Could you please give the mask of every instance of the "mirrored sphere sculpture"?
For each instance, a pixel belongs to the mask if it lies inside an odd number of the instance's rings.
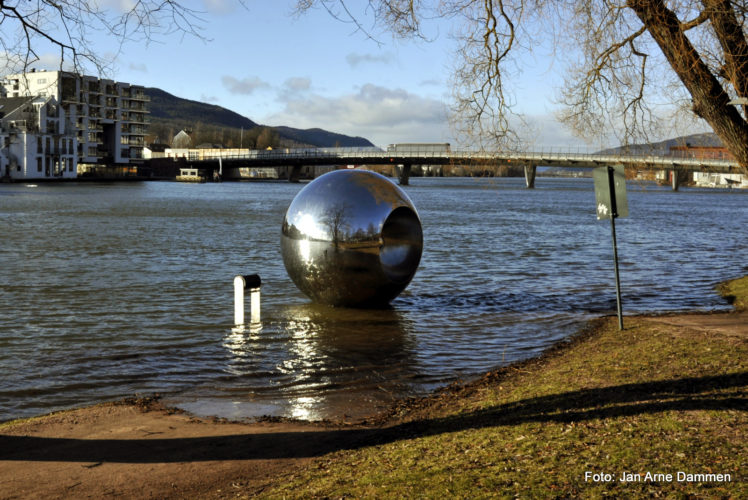
[[[281,247],[284,264],[289,275],[299,289],[314,301],[334,306],[373,307],[385,305],[402,292],[414,276],[422,255],[423,237],[420,219],[412,202],[402,190],[384,176],[369,171],[349,169],[330,172],[312,181],[297,194],[288,209],[282,225]]]

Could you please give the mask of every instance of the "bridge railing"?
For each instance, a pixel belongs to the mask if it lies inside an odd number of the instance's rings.
[[[696,154],[691,151],[673,151],[666,155],[648,153],[592,152],[584,152],[573,148],[553,150],[520,152],[502,151],[456,150],[452,149],[439,151],[428,148],[413,148],[388,151],[378,148],[350,148],[284,148],[269,150],[190,150],[190,159],[195,160],[270,160],[299,160],[306,159],[319,161],[329,159],[331,163],[348,162],[390,163],[390,160],[407,159],[428,164],[430,158],[439,158],[441,162],[446,160],[458,163],[466,163],[478,161],[505,161],[539,165],[550,164],[577,164],[588,167],[598,164],[610,164],[645,165],[675,168],[680,165],[689,166],[697,165],[724,168],[738,167],[736,162],[715,152],[703,151],[714,154]]]

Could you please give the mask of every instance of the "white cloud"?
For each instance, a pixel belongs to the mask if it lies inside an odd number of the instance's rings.
[[[519,123],[518,119],[513,126],[528,150],[545,152],[556,149],[567,150],[579,150],[593,152],[608,146],[606,144],[596,144],[588,143],[572,134],[570,130],[557,120],[552,113],[541,115],[529,115],[524,117],[525,123]]]
[[[143,63],[130,63],[129,65],[129,69],[133,71],[145,73],[149,72],[148,71],[147,66]]]
[[[114,10],[119,13],[123,13],[128,12],[135,8],[137,4],[134,0],[100,0],[98,4],[101,8],[109,10]]]
[[[299,77],[294,77],[287,79],[284,83],[284,89],[293,92],[301,92],[310,90],[311,86],[311,81],[309,78]]]
[[[204,6],[206,11],[211,13],[218,14],[226,14],[234,11],[236,6],[234,2],[230,0],[201,0]]]
[[[419,83],[420,86],[426,87],[430,86],[431,87],[441,87],[444,83],[436,79],[427,79],[429,80],[424,80],[420,82]]]
[[[445,105],[440,101],[419,96],[402,89],[391,89],[366,83],[358,92],[336,97],[330,97],[313,94],[288,99],[285,103],[285,109],[262,119],[264,123],[302,128],[320,127],[330,131],[367,138],[375,144],[381,146],[394,142],[444,142],[450,140]]]
[[[21,56],[17,54],[5,52],[0,52],[0,66],[1,74],[21,72],[32,68],[38,70],[47,70],[54,71],[60,69],[60,58],[59,54],[46,53],[42,54],[35,60],[27,61]],[[66,61],[64,69],[69,70],[69,61]],[[23,66],[29,61],[28,67]]]
[[[363,64],[389,64],[394,58],[393,54],[388,52],[380,55],[368,54],[350,53],[346,56],[346,60],[349,65],[354,68]]]
[[[224,86],[231,94],[251,95],[258,90],[269,88],[271,86],[266,82],[257,77],[249,77],[240,80],[231,76],[223,76],[221,79]]]

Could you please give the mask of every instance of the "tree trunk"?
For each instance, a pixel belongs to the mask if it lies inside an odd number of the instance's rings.
[[[637,15],[660,48],[673,69],[691,95],[693,103],[693,111],[707,122],[744,169],[748,169],[748,126],[735,106],[728,104],[729,96],[703,61],[686,36],[676,15],[666,7],[662,0],[628,0],[628,5]]]
[[[716,36],[719,41],[725,60],[724,69],[724,76],[732,85],[738,97],[748,97],[748,42],[743,33],[742,27],[737,18],[730,0],[702,0]],[[744,106],[744,113],[748,111],[748,106]]]

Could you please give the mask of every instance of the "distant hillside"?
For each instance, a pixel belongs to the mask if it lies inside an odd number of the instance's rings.
[[[690,135],[669,139],[655,143],[642,144],[638,144],[607,149],[599,152],[603,154],[635,154],[664,155],[669,153],[670,146],[723,146],[720,140],[715,133],[703,133]]]
[[[145,94],[150,97],[150,116],[152,120],[186,122],[200,122],[225,127],[250,129],[259,126],[255,122],[234,112],[219,106],[181,98],[175,96],[157,88],[145,88]]]
[[[598,152],[598,154],[608,154],[613,155],[622,154],[663,156],[669,154],[671,146],[722,146],[720,139],[713,133],[704,133],[677,137],[654,143],[638,144],[605,149]],[[543,175],[554,176],[592,176],[591,169],[579,168],[549,168],[543,170]]]
[[[219,106],[181,98],[157,88],[146,88],[145,93],[150,99],[150,114],[151,124],[149,133],[160,141],[167,142],[178,132],[183,129],[199,130],[202,136],[209,137],[207,142],[222,143],[226,146],[238,147],[241,140],[244,147],[251,146],[251,138],[259,136],[262,129],[270,128],[274,133],[278,144],[286,146],[347,147],[373,147],[372,143],[363,137],[353,137],[323,130],[318,128],[303,130],[285,126],[275,127],[265,127],[235,112]]]
[[[319,128],[305,129],[296,129],[284,126],[273,127],[281,136],[289,138],[298,142],[304,142],[322,147],[372,147],[374,146],[369,140],[362,137],[353,137],[332,132],[327,131]]]

